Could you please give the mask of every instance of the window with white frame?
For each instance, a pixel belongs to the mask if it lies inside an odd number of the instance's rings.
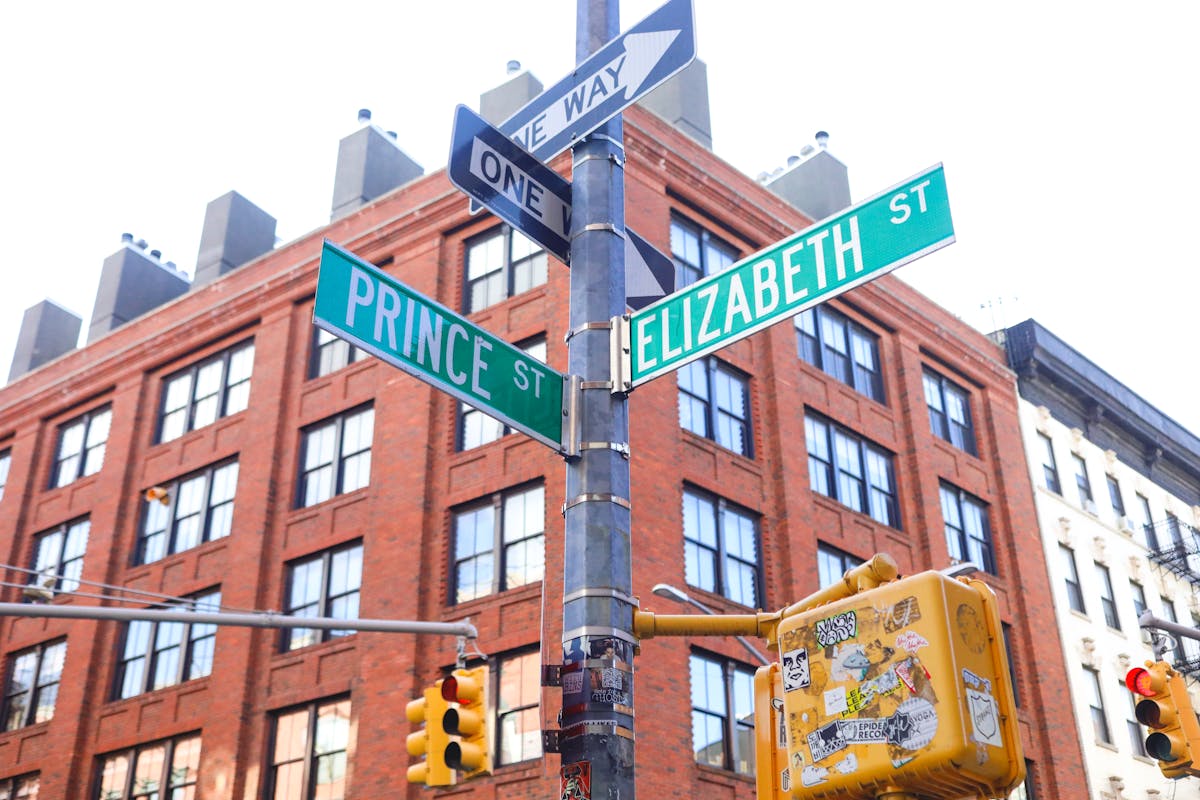
[[[453,542],[454,548],[453,601],[460,603],[542,580],[544,575],[545,498],[543,485],[538,485],[495,493],[488,498],[455,511],[453,515]]]
[[[749,401],[749,378],[742,373],[712,357],[689,362],[677,371],[680,426],[691,432],[709,439],[734,452],[752,458],[753,448]]]
[[[1081,506],[1086,510],[1094,512],[1095,506],[1094,499],[1085,461],[1080,455],[1072,453],[1072,460],[1074,467],[1075,480],[1077,487]]]
[[[250,340],[226,349],[164,379],[158,441],[167,442],[177,438],[190,431],[205,427],[220,418],[238,413],[247,407],[254,356],[254,342]]]
[[[351,492],[369,485],[371,468],[371,452],[374,429],[374,407],[368,406],[350,410],[304,428],[301,433],[301,470],[297,507],[309,507],[340,494]]]
[[[940,488],[940,497],[950,558],[960,562],[970,561],[988,573],[997,574],[987,506],[979,499],[960,489],[944,482]]]
[[[191,733],[100,756],[98,800],[158,800],[163,797],[172,800],[191,800],[197,791],[201,744],[200,733]]]
[[[505,224],[496,229],[471,240],[466,245],[464,309],[469,315],[547,282],[547,253],[522,234]]]
[[[59,428],[55,463],[51,476],[51,488],[62,487],[80,478],[94,474],[100,470],[103,464],[112,416],[111,407],[106,405],[76,417]]]
[[[725,597],[744,606],[757,609],[761,604],[759,572],[759,536],[756,516],[724,499],[689,486],[683,492],[683,526],[685,553],[685,579],[687,584]]]
[[[1063,569],[1068,601],[1071,609],[1086,615],[1085,603],[1077,568],[1074,552],[1071,548],[1059,543],[1059,552],[1061,564]]]
[[[794,317],[800,358],[862,394],[880,403],[885,402],[877,336],[839,312],[824,305],[803,311]]]
[[[962,450],[973,455],[978,454],[970,409],[969,395],[967,391],[933,370],[926,368],[923,373],[924,392],[932,430],[935,435]]]
[[[1093,731],[1097,742],[1107,744],[1113,744],[1104,703],[1099,675],[1096,670],[1084,667],[1084,688],[1087,693]]]
[[[330,374],[339,370],[350,364],[368,358],[370,353],[323,329],[314,326],[314,332],[311,356],[309,364],[309,378],[315,378]]]
[[[496,697],[497,761],[499,765],[512,764],[542,757],[540,706],[541,688],[541,668],[539,652],[535,650],[519,654],[499,657],[496,669],[497,673],[495,683],[498,688]]]
[[[1051,491],[1057,494],[1062,495],[1061,488],[1052,441],[1050,437],[1042,433],[1038,433],[1038,437],[1044,485]]]
[[[512,432],[512,428],[468,404],[459,402],[456,443],[458,451],[465,451],[495,441]],[[527,354],[543,363],[547,360],[546,338],[542,335],[517,346]]]
[[[11,463],[11,449],[4,449],[0,451],[0,500],[3,499],[10,471]]]
[[[847,570],[864,563],[862,559],[819,541],[817,554],[819,587],[823,589],[839,583]]]
[[[284,612],[292,617],[324,617],[338,619],[354,619],[358,617],[362,571],[363,546],[360,540],[295,560],[287,565],[287,595]],[[284,650],[289,651],[350,634],[351,630],[324,630],[301,628],[291,628],[284,631]]]
[[[894,528],[901,528],[900,523],[892,454],[865,439],[810,412],[805,413],[805,429],[810,485],[813,491],[836,500],[855,511],[867,514],[877,521]]]
[[[9,731],[53,719],[59,687],[64,666],[67,644],[64,638],[13,653],[8,656],[8,670],[4,687],[3,707],[0,716],[3,720],[3,731]]]
[[[236,460],[212,466],[156,488],[164,490],[161,499],[149,500],[144,512],[135,562],[141,564],[154,562],[168,555],[188,550],[205,542],[214,541],[228,536],[232,529],[233,508],[238,475],[238,464]]]
[[[1100,588],[1101,603],[1106,623],[1110,628],[1120,630],[1120,622],[1110,573],[1107,567],[1095,561],[1096,574]]]
[[[718,657],[693,653],[690,658],[690,675],[692,710],[692,740],[694,756],[698,763],[747,775],[754,775],[754,669],[738,662]]]
[[[351,701],[347,698],[316,701],[272,714],[272,744],[270,750],[265,798],[269,800],[332,800],[346,797],[347,752],[350,746],[351,717]]]
[[[737,249],[721,240],[702,227],[680,217],[672,216],[670,233],[672,257],[675,264],[676,277],[675,290],[679,290],[698,281],[703,277],[722,271],[737,260]]]
[[[91,522],[86,517],[65,523],[37,535],[34,540],[34,558],[32,566],[34,572],[28,583],[48,592],[72,592],[79,588]]]
[[[127,624],[121,653],[118,662],[115,699],[127,698],[209,675],[212,671],[217,625],[212,623],[194,622],[133,620]],[[191,596],[183,603],[172,604],[169,608],[182,608],[197,612],[212,613],[220,610],[220,590],[212,590]]]

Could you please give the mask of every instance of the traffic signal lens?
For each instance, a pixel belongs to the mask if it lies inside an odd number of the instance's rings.
[[[1163,709],[1158,702],[1148,699],[1137,702],[1135,709],[1135,715],[1139,722],[1149,727],[1154,728],[1163,727],[1162,713]]]
[[[1151,697],[1156,694],[1153,684],[1153,677],[1149,671],[1140,667],[1132,668],[1127,674],[1126,679],[1127,688],[1134,693],[1147,697]]]
[[[458,681],[456,677],[451,676],[443,679],[441,686],[441,692],[443,699],[452,702],[460,702],[458,695]]]
[[[1172,750],[1172,741],[1168,736],[1162,733],[1156,732],[1148,736],[1145,743],[1148,754],[1156,760],[1169,762],[1177,760],[1177,756]]]

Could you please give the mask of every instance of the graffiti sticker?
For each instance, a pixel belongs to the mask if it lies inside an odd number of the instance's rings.
[[[915,631],[910,630],[906,630],[896,636],[896,645],[909,653],[914,653],[922,647],[930,645],[925,638]]]
[[[886,632],[891,633],[906,628],[912,623],[921,620],[921,615],[918,602],[916,597],[907,597],[896,603],[883,616],[883,624]]]
[[[858,644],[854,644],[839,647],[835,645],[832,652],[832,661],[831,676],[834,681],[862,681],[871,665],[862,645]]]
[[[783,684],[785,693],[808,687],[811,681],[808,654],[806,648],[799,648],[783,653],[782,660]]]
[[[975,688],[987,693],[991,693],[991,680],[979,676],[964,667],[961,672],[964,683]]]
[[[837,687],[824,693],[825,711],[825,716],[832,716],[846,712],[848,707],[847,696],[847,690],[843,687]]]
[[[967,689],[966,693],[973,726],[973,740],[980,743],[997,747],[1003,747],[1001,736],[998,710],[994,697],[990,694]]]
[[[857,633],[857,619],[855,611],[847,611],[822,620],[817,621],[815,628],[818,646],[826,648],[856,637]]]
[[[563,765],[560,770],[560,800],[591,800],[591,786],[590,763],[586,761]]]
[[[936,733],[938,722],[937,714],[932,704],[923,698],[913,697],[904,701],[891,716],[879,718],[862,718],[832,721],[806,736],[806,740],[814,762],[827,758],[843,750],[852,744],[887,743],[906,750],[917,750],[929,744]]]

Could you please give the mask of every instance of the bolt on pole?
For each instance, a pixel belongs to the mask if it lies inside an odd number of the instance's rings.
[[[579,455],[567,461],[564,512],[563,711],[559,741],[564,788],[589,786],[589,796],[634,799],[632,580],[627,398],[611,390],[609,322],[625,310],[623,130],[619,115],[573,145],[570,295],[568,354],[569,373],[580,376]],[[620,33],[617,0],[577,0],[576,60],[578,64]],[[605,686],[596,703],[589,687]]]

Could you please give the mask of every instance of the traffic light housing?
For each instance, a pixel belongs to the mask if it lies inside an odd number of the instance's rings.
[[[1006,796],[1026,776],[1015,703],[996,597],[982,580],[953,578],[931,571],[878,585],[845,597],[785,614],[776,628],[779,663],[759,671],[755,686],[756,743],[769,754],[758,753],[759,800],[780,800],[791,797],[872,800],[882,795],[910,793],[931,800]]]
[[[446,709],[442,717],[442,729],[448,740],[444,752],[444,762],[451,769],[461,771],[467,779],[491,773],[490,747],[487,718],[488,669],[485,665],[470,669],[457,669],[440,683],[441,696],[444,702],[456,705]]]
[[[1200,754],[1200,723],[1192,707],[1184,678],[1164,662],[1147,661],[1144,667],[1134,667],[1126,674],[1126,687],[1141,699],[1135,704],[1135,715],[1137,720],[1151,730],[1145,741],[1146,754],[1157,760],[1161,771],[1168,778],[1176,779],[1187,776],[1200,776],[1200,765],[1196,762]]]
[[[428,786],[449,786],[455,784],[455,774],[445,761],[447,748],[450,743],[450,736],[443,727],[443,721],[449,706],[443,695],[444,680],[439,680],[433,686],[425,688],[422,697],[410,701],[406,707],[406,716],[411,723],[425,725],[422,729],[408,735],[406,742],[407,753],[414,757],[425,756],[425,760],[412,765],[407,769],[407,780],[411,783],[422,783]]]

